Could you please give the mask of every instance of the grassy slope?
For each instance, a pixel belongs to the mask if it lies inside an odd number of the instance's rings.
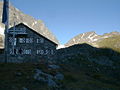
[[[119,85],[120,87],[120,83],[117,81],[118,80],[114,78],[101,72],[100,70],[100,72],[95,70],[97,69],[95,68],[99,67],[101,69],[103,68],[100,66],[97,66],[92,63],[91,63],[87,61],[82,60],[82,61],[79,59],[75,59],[73,63],[76,61],[78,62],[76,63],[81,63],[80,67],[72,66],[71,68],[71,65],[67,66],[68,65],[63,65],[65,73],[64,71],[64,74],[66,77],[64,81],[64,82],[66,86],[67,87],[77,90],[79,89],[77,88],[80,88],[84,90],[101,90],[106,89],[104,90],[108,89],[113,90],[118,90],[120,89]],[[91,65],[91,67],[87,66],[90,65]]]
[[[47,90],[47,87],[43,85],[43,86],[36,82],[35,81],[33,78],[34,70],[35,68],[39,68],[39,65],[29,64],[0,64],[0,90],[22,90],[22,87],[27,87],[28,89],[28,86],[30,90]],[[45,69],[47,67],[42,66],[41,64],[40,67]],[[19,73],[23,74],[21,75],[20,76],[15,73]],[[40,89],[37,88],[39,87]]]
[[[34,73],[34,69],[39,68],[41,69],[45,72],[50,73],[54,73],[54,71],[51,71],[47,69],[46,65],[41,64],[37,65],[33,64],[0,64],[0,90],[22,90],[22,87],[25,87],[29,89],[30,90],[54,90],[49,88],[48,89],[47,85],[41,82],[35,81],[33,78]],[[60,82],[64,85],[63,86],[60,90],[79,90],[80,88],[84,90],[102,90],[108,88],[110,89],[108,90],[120,90],[120,89],[119,85],[113,84],[107,82],[101,81],[104,80],[109,81],[113,79],[113,78],[108,77],[101,74],[102,73],[91,72],[90,68],[80,68],[76,70],[76,68],[72,67],[69,65],[63,65],[62,63],[61,68],[62,66],[61,70],[58,70],[63,73],[64,73],[65,77],[66,78],[62,81]],[[19,71],[22,75],[16,75]],[[88,62],[83,62],[86,63]],[[100,80],[101,79],[103,80]]]
[[[116,51],[120,52],[120,35],[116,35],[118,36],[115,36],[108,38],[101,40],[103,41],[98,42],[98,44],[100,47],[109,48],[110,48]]]

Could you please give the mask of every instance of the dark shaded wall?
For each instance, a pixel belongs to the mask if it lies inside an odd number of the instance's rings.
[[[23,30],[23,32],[21,33],[25,33],[27,34],[17,34],[15,35],[15,39],[13,39],[13,28],[14,27],[10,28],[10,33],[8,35],[8,53],[7,51],[8,57],[8,61],[6,62],[15,62],[19,63],[26,62],[39,62],[51,59],[51,57],[55,54],[56,50],[56,47],[57,45],[51,41],[41,35],[37,33],[36,32],[25,25],[21,24],[20,24],[16,26],[16,30],[18,30],[18,32]],[[14,44],[14,48],[13,46]],[[25,29],[25,32],[24,31]]]

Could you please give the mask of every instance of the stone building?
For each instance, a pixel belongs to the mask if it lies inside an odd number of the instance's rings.
[[[7,56],[8,56],[7,58],[7,62],[16,62],[20,63],[25,62],[38,62],[46,60],[50,60],[53,55],[55,54],[57,45],[56,43],[48,39],[39,33],[32,29],[26,25],[22,23],[19,24],[14,27],[12,27],[9,29],[8,40],[7,38],[8,42],[7,47],[8,47]]]

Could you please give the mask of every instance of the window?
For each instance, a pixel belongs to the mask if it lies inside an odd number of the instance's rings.
[[[38,40],[37,38],[37,43],[44,43],[44,39],[43,38],[39,38]]]
[[[13,38],[11,37],[9,37],[9,42],[12,43],[13,42]]]
[[[23,54],[23,51],[20,47],[19,52],[19,54]]]
[[[33,43],[33,38],[19,38],[19,43]]]
[[[54,54],[54,50],[37,50],[37,54],[42,55],[46,55],[50,54],[53,55]]]
[[[9,40],[10,44],[16,46],[17,40],[17,38],[9,37]]]
[[[31,54],[31,49],[27,49],[29,50],[23,50],[23,54]]]
[[[25,43],[25,38],[19,38],[19,43]]]
[[[12,55],[13,53],[13,49],[9,49],[9,50],[10,53],[8,53]]]
[[[9,53],[12,55],[17,54],[27,54],[27,55],[31,54],[31,49],[26,50],[24,49],[23,49],[19,48],[21,49],[16,48],[13,50],[14,49],[9,49]]]
[[[13,51],[13,49],[9,49],[11,55],[18,54],[18,49],[16,47]]]
[[[33,38],[26,38],[26,43],[33,43]]]
[[[14,49],[14,54],[18,54],[18,49]]]

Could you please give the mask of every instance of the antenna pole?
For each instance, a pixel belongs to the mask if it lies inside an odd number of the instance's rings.
[[[8,61],[7,58],[8,60],[8,54],[7,56],[8,52],[7,54],[8,50],[8,46],[7,48],[8,40],[8,25],[5,25],[5,46],[4,44],[5,48],[5,63],[9,62]]]

